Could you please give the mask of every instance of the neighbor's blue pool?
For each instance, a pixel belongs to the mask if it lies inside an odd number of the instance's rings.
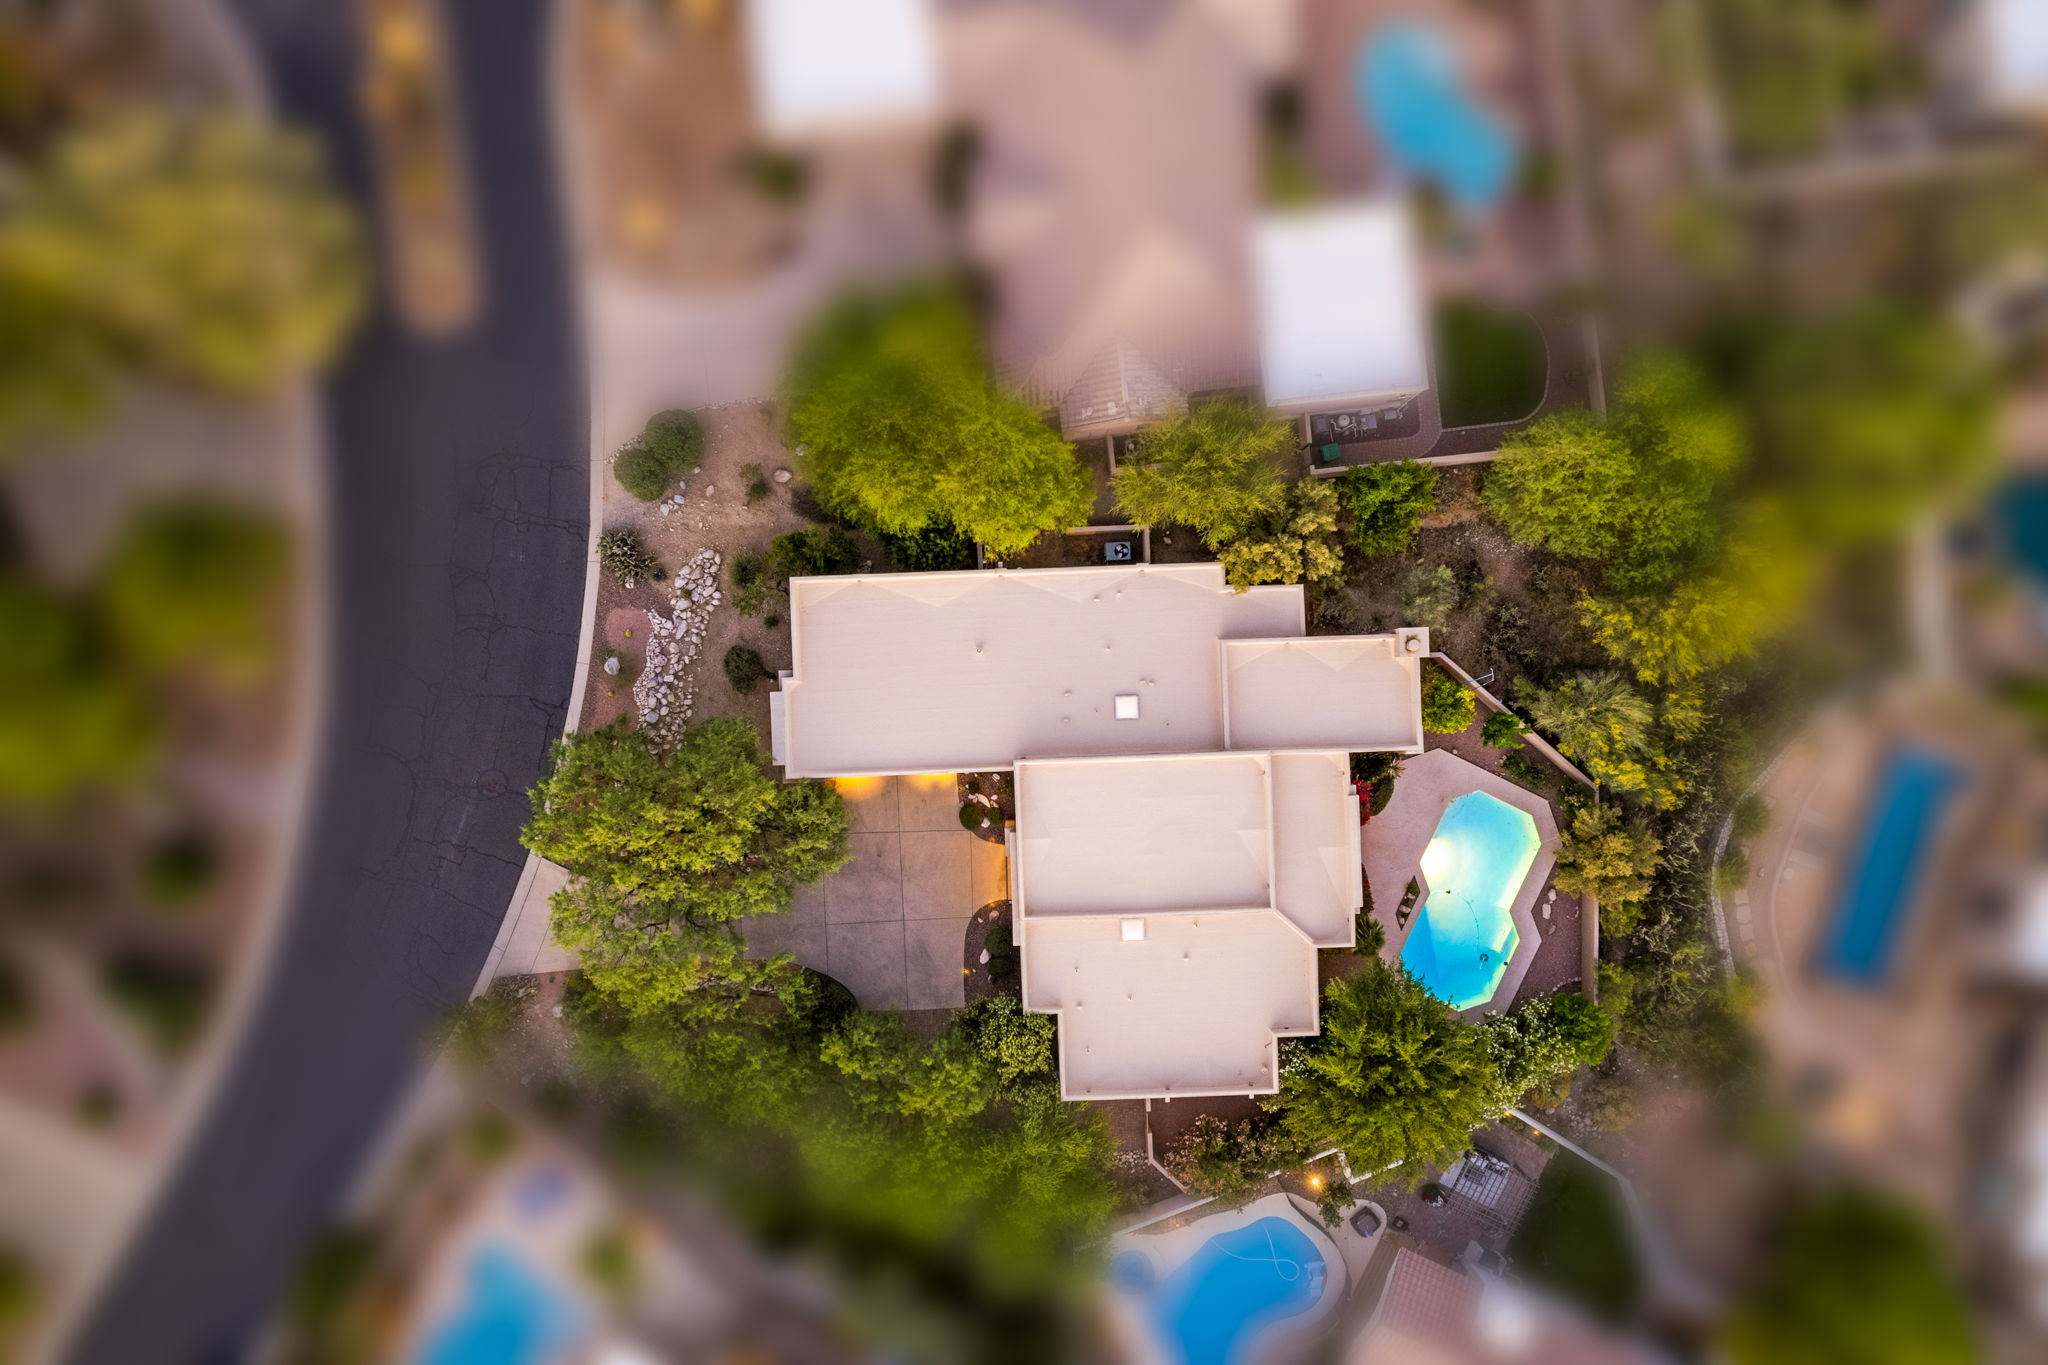
[[[1178,1365],[1242,1365],[1253,1358],[1257,1339],[1273,1324],[1310,1311],[1323,1296],[1327,1267],[1317,1247],[1294,1223],[1282,1217],[1268,1217],[1211,1237],[1157,1289],[1151,1308],[1156,1332]]]
[[[1437,183],[1456,207],[1475,214],[1493,208],[1508,190],[1517,167],[1518,154],[1508,130],[1465,89],[1452,43],[1439,31],[1416,22],[1396,22],[1380,28],[1362,43],[1354,69],[1354,96],[1360,114],[1400,172]]]
[[[1402,950],[1401,961],[1429,992],[1460,1010],[1489,1001],[1520,941],[1510,911],[1542,844],[1532,816],[1484,792],[1472,792],[1452,800],[1443,813],[1420,861],[1426,884],[1425,899]]]
[[[464,1298],[452,1314],[429,1333],[417,1359],[417,1365],[539,1365],[570,1347],[579,1328],[579,1313],[573,1304],[528,1267],[509,1247],[492,1243],[479,1249],[468,1264]]]
[[[1818,962],[1825,974],[1863,988],[1881,985],[1889,974],[1921,867],[1930,848],[1948,798],[1958,784],[1959,772],[1944,760],[1915,748],[1893,750],[1884,763],[1858,845],[1854,849],[1820,946]]]

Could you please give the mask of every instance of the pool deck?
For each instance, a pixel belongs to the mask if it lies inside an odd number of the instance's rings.
[[[1405,928],[1397,923],[1396,911],[1410,877],[1424,887],[1414,909],[1418,915],[1428,899],[1427,883],[1420,869],[1420,858],[1448,804],[1460,796],[1481,791],[1531,815],[1542,843],[1510,910],[1520,940],[1490,1000],[1459,1013],[1466,1019],[1477,1019],[1490,1010],[1504,1010],[1515,998],[1545,936],[1536,914],[1552,869],[1559,838],[1555,817],[1547,800],[1448,751],[1437,748],[1407,760],[1387,808],[1364,825],[1361,842],[1364,870],[1373,905],[1373,916],[1386,932],[1384,959],[1396,964],[1417,919],[1412,914]]]

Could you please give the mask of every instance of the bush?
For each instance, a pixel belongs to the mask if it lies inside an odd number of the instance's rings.
[[[1561,774],[1550,764],[1539,760],[1520,750],[1512,750],[1503,757],[1502,766],[1504,774],[1517,783],[1533,790],[1547,791],[1556,785]]]
[[[771,485],[760,462],[748,462],[741,466],[741,475],[746,481],[746,502],[750,506],[766,498],[771,491]]]
[[[1411,461],[1366,466],[1341,477],[1345,505],[1352,518],[1351,543],[1361,553],[1373,556],[1398,554],[1409,548],[1422,517],[1436,506],[1437,469]]]
[[[143,887],[150,900],[162,909],[175,911],[188,908],[210,889],[217,876],[218,862],[214,847],[200,836],[189,832],[172,836],[158,843],[147,853],[142,872]]]
[[[1734,810],[1732,832],[1734,839],[1746,844],[1761,836],[1769,828],[1771,817],[1769,805],[1760,794],[1752,793],[1739,801]]]
[[[108,566],[99,595],[108,630],[123,656],[148,673],[168,672],[198,666],[225,681],[239,683],[261,677],[271,666],[276,631],[271,616],[273,602],[290,565],[290,543],[284,527],[268,518],[224,504],[186,502],[152,508],[138,517]]]
[[[1476,715],[1476,695],[1441,670],[1431,667],[1426,673],[1422,686],[1422,723],[1425,731],[1440,734],[1452,734],[1463,730],[1471,724]]]
[[[1403,584],[1401,594],[1402,609],[1408,623],[1441,630],[1462,603],[1464,594],[1455,572],[1448,564],[1420,565],[1410,573]]]
[[[659,581],[666,576],[658,561],[646,547],[635,531],[629,528],[612,528],[601,533],[597,543],[597,553],[600,566],[612,575],[619,588],[632,590],[641,580]]]
[[[991,813],[989,808],[977,802],[970,801],[962,803],[959,812],[960,821],[963,827],[971,831],[980,830],[989,823]]]
[[[1015,946],[1013,932],[1008,921],[1004,919],[991,924],[984,939],[984,947],[991,955],[987,965],[992,984],[1003,985],[1015,983],[1019,978],[1020,952]]]
[[[619,451],[613,462],[614,476],[626,491],[643,502],[655,502],[668,494],[679,479],[699,467],[702,455],[702,431],[695,417],[686,411],[672,410],[655,414],[640,434]]]
[[[1523,743],[1519,737],[1529,729],[1522,720],[1511,712],[1490,713],[1482,728],[1482,741],[1490,747],[1505,749],[1520,749]]]
[[[1728,895],[1743,888],[1748,882],[1751,870],[1747,851],[1739,845],[1731,844],[1724,852],[1716,872],[1716,890],[1723,895]]]
[[[614,1223],[592,1234],[584,1245],[580,1259],[580,1268],[584,1278],[604,1299],[616,1307],[629,1304],[638,1291],[641,1281],[641,1270],[637,1249],[629,1230],[625,1225]]]
[[[1402,769],[1404,757],[1398,753],[1354,753],[1350,758],[1350,774],[1353,781],[1367,785],[1368,790],[1367,811],[1369,815],[1377,815],[1385,809],[1392,796],[1396,781]]]
[[[729,571],[733,591],[732,604],[742,615],[753,616],[762,610],[773,587],[766,555],[742,552],[731,559]]]
[[[1190,1193],[1213,1197],[1226,1207],[1240,1207],[1259,1195],[1276,1170],[1295,1163],[1300,1155],[1269,1120],[1247,1120],[1234,1124],[1204,1113],[1169,1143],[1162,1164]]]
[[[852,572],[860,566],[859,549],[852,537],[839,527],[818,527],[814,526],[780,536],[772,541],[766,557],[767,567],[780,587],[790,579],[801,576],[823,576]]]
[[[735,644],[726,651],[722,665],[725,677],[734,690],[742,694],[750,693],[755,683],[775,676],[757,651],[751,647]]]
[[[103,971],[103,985],[109,999],[161,1053],[171,1057],[181,1053],[197,1039],[211,1000],[211,981],[203,969],[150,956],[127,954],[114,958]]]
[[[973,544],[947,521],[931,522],[919,531],[905,535],[881,534],[878,538],[892,562],[905,571],[922,572],[966,569],[973,567]]]

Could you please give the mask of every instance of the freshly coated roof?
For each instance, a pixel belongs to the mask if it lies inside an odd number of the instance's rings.
[[[1417,260],[1408,212],[1401,200],[1387,200],[1268,215],[1255,229],[1253,259],[1259,315],[1263,391],[1268,407],[1301,411],[1406,397],[1429,387],[1428,349]]]

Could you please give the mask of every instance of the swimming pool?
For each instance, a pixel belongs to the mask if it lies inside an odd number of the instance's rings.
[[[1209,1238],[1161,1284],[1151,1305],[1154,1328],[1178,1365],[1241,1365],[1253,1358],[1255,1344],[1270,1326],[1312,1310],[1323,1296],[1328,1267],[1314,1243],[1290,1219],[1268,1216]]]
[[[1466,91],[1453,46],[1441,32],[1419,22],[1398,22],[1379,27],[1361,46],[1354,67],[1354,99],[1360,115],[1399,172],[1438,183],[1455,207],[1473,214],[1493,208],[1509,189],[1519,156],[1508,130]]]
[[[493,1243],[479,1248],[468,1263],[463,1299],[452,1314],[429,1333],[416,1359],[417,1365],[540,1365],[571,1346],[581,1321],[576,1307],[533,1271],[508,1247]]]
[[[1461,1010],[1489,1001],[1520,941],[1510,911],[1542,843],[1531,815],[1485,792],[1470,792],[1449,803],[1420,859],[1427,886],[1425,899],[1401,952],[1402,963],[1432,994]]]
[[[1902,747],[1888,755],[1878,779],[1867,819],[1843,881],[1817,957],[1823,973],[1861,988],[1880,985],[1888,976],[1919,874],[1948,799],[1960,777],[1952,765],[1925,751]]]

